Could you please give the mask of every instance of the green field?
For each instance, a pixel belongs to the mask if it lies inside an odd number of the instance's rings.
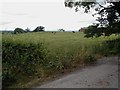
[[[84,34],[82,33],[75,33],[67,32],[63,33],[61,31],[61,33],[59,32],[55,34],[55,35],[49,32],[44,32],[46,33],[42,32],[44,33],[30,33],[26,34],[12,35],[3,35],[3,40],[7,41],[8,42],[23,43],[27,44],[28,43],[32,43],[37,44],[42,42],[46,48],[50,51],[50,53],[54,55],[54,54],[58,56],[60,56],[60,58],[64,56],[65,59],[69,59],[71,56],[75,55],[75,56],[79,53],[81,53],[81,50],[85,50],[86,49],[88,53],[94,54],[93,50],[91,50],[95,47],[93,46],[100,45],[103,41],[108,40],[109,40],[117,38],[117,36],[113,35],[109,37],[104,37],[96,38],[90,39],[92,38],[84,38]],[[68,58],[65,58],[66,57]]]
[[[73,32],[58,32],[55,34],[54,34],[50,32],[40,32],[38,33],[34,33],[16,34],[4,34],[2,37],[3,47],[5,51],[4,52],[7,50],[9,52],[5,52],[9,55],[7,56],[13,55],[15,59],[18,59],[17,56],[17,55],[22,57],[23,59],[17,60],[16,61],[15,63],[18,61],[20,65],[21,64],[20,60],[23,62],[25,61],[28,62],[30,61],[25,59],[27,59],[33,55],[32,59],[35,61],[37,57],[38,61],[39,61],[39,58],[41,58],[41,61],[37,64],[35,64],[37,74],[33,75],[33,78],[36,78],[36,76],[39,76],[39,78],[45,78],[52,74],[56,73],[54,72],[59,72],[66,69],[71,68],[82,65],[85,65],[86,63],[90,63],[96,60],[96,58],[98,58],[102,56],[111,55],[117,55],[116,47],[115,49],[114,47],[111,49],[105,45],[105,41],[109,40],[113,40],[117,38],[118,38],[118,36],[112,35],[109,37],[90,38],[84,38],[84,34],[81,32],[71,33]],[[21,54],[20,52],[16,53],[15,54],[13,49],[17,49],[16,47],[26,49],[26,51]],[[20,80],[26,79],[25,75],[23,74],[17,76],[17,74],[14,75],[20,78],[20,77],[24,78]],[[18,86],[15,87],[25,87],[25,84],[19,84],[19,82],[23,82],[18,80]],[[11,74],[15,72],[14,70],[17,70],[12,68],[11,70]],[[9,59],[12,62],[15,61],[15,60],[12,61],[12,60],[11,56]],[[39,56],[39,54],[44,55],[40,57]],[[42,48],[38,46],[41,45],[43,49],[40,49]],[[31,48],[33,48],[34,49],[32,52]],[[5,56],[7,58],[3,60],[5,60],[9,57]],[[4,69],[6,65],[6,63],[3,68]],[[27,79],[29,83],[29,78],[27,78]],[[7,53],[10,52],[14,54]],[[17,63],[15,67],[17,68]],[[29,50],[28,47],[29,47],[30,47]]]

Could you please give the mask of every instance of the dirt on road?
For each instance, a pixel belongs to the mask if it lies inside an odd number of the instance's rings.
[[[118,88],[118,65],[120,64],[118,64],[120,60],[120,58],[116,56],[117,57],[105,57],[101,59],[98,60],[96,64],[92,66],[88,66],[84,68],[78,70],[62,77],[48,83],[46,83],[43,85],[36,87],[39,88]]]

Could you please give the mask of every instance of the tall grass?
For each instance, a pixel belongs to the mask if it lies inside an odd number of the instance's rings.
[[[7,80],[10,78],[17,80],[19,83],[19,77],[24,78],[20,76],[22,75],[26,75],[27,76],[31,75],[32,77],[36,76],[43,77],[46,75],[53,74],[54,72],[58,72],[62,70],[74,67],[78,65],[82,65],[86,63],[90,63],[96,61],[96,57],[99,53],[99,55],[103,55],[105,53],[110,51],[110,49],[111,48],[106,45],[110,45],[109,44],[107,40],[113,40],[117,38],[115,35],[113,35],[109,37],[105,37],[93,38],[94,39],[88,38],[84,38],[84,34],[82,33],[60,32],[55,33],[57,34],[53,34],[49,32],[42,32],[40,33],[30,33],[14,35],[8,34],[7,36],[6,34],[2,36],[3,40],[3,80]],[[116,49],[113,49],[114,54],[117,54]],[[8,81],[4,81],[6,85]],[[105,48],[109,48],[108,50],[105,50]],[[119,46],[114,46],[113,44],[113,47],[117,47]],[[118,40],[117,40],[118,42],[120,41]],[[116,45],[118,44],[117,42]],[[7,72],[6,70],[7,67]]]

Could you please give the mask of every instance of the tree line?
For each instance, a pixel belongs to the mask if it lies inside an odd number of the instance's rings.
[[[21,33],[34,32],[44,32],[45,31],[45,27],[41,26],[36,27],[33,31],[32,30],[31,32],[29,28],[28,28],[24,30],[21,28],[15,28],[14,33],[14,34]]]

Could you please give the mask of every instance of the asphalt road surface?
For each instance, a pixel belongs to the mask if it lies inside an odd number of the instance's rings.
[[[82,69],[80,69],[65,76],[57,79],[53,81],[49,82],[37,87],[38,88],[118,88],[118,67],[119,63],[118,65],[120,58],[118,57],[105,57],[103,58],[98,60],[96,64],[92,66],[88,66]]]

